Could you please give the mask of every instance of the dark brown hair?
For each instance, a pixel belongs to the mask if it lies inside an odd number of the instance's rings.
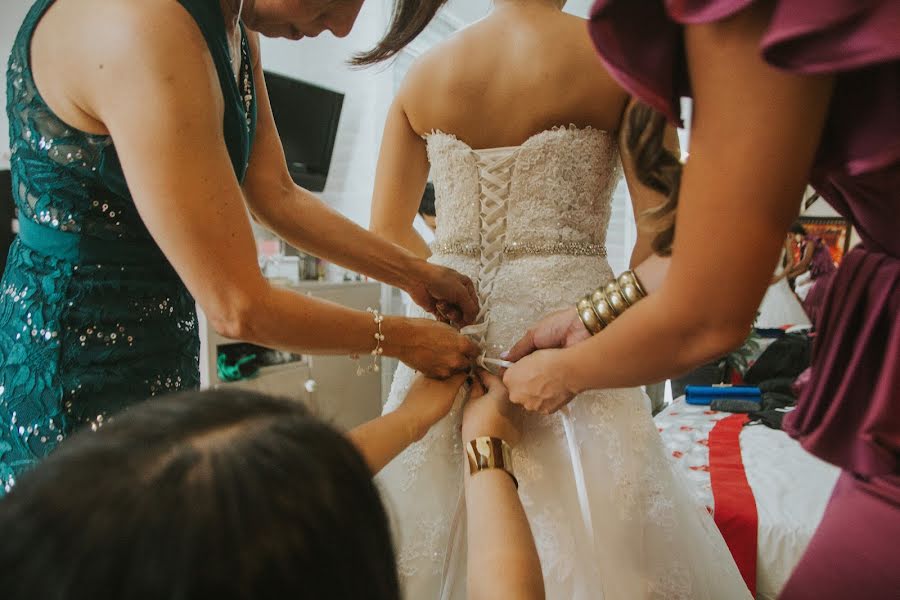
[[[241,390],[188,391],[143,403],[119,415],[100,430],[75,433],[38,467],[27,472],[0,504],[0,587],[6,600],[38,598],[155,600],[164,599],[279,600],[292,597],[337,600],[400,600],[399,582],[387,515],[363,457],[341,433],[309,414],[301,403]]]
[[[395,0],[390,27],[388,31],[373,49],[357,54],[351,59],[350,64],[359,67],[372,65],[392,58],[411,42],[426,28],[440,8],[445,4],[447,0]]]
[[[669,255],[674,241],[674,230],[682,170],[682,163],[665,145],[666,118],[661,113],[640,102],[634,102],[627,111],[625,136],[626,146],[633,157],[637,178],[643,184],[663,195],[666,199],[660,205],[644,212],[640,220],[639,227],[657,233],[652,242],[653,250],[660,255]]]

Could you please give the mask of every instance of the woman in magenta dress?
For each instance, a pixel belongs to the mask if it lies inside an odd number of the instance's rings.
[[[827,289],[819,317],[810,378],[795,411],[785,419],[785,429],[812,453],[844,470],[819,528],[782,593],[783,599],[895,598],[900,585],[900,316],[900,3],[895,0],[665,0],[598,0],[593,7],[590,33],[606,67],[625,87],[654,110],[633,109],[629,122],[642,170],[669,198],[663,213],[671,220],[677,202],[677,222],[658,239],[662,250],[673,240],[671,265],[659,284],[645,281],[651,294],[616,318],[600,334],[588,338],[575,310],[568,309],[542,319],[508,354],[517,363],[504,374],[513,401],[535,410],[555,411],[582,390],[636,385],[677,375],[740,344],[755,315],[805,185],[809,183],[858,230],[862,243],[846,255]],[[658,134],[664,121],[680,122],[679,98],[693,97],[690,157],[682,169],[661,151]]]

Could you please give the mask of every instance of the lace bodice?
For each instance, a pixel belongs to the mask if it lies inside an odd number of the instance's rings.
[[[621,173],[616,141],[609,133],[589,128],[570,127],[543,131],[516,147],[475,150],[454,136],[441,132],[435,132],[427,136],[427,147],[435,187],[437,220],[435,249],[464,252],[481,246],[483,229],[480,200],[484,194],[505,203],[505,249],[510,252],[602,255],[611,211],[611,196]]]

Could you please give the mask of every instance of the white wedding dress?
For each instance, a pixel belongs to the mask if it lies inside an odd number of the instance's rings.
[[[585,393],[572,401],[567,411],[548,416],[528,415],[513,459],[520,495],[538,546],[548,599],[667,600],[725,600],[750,597],[724,542],[706,510],[696,504],[670,464],[639,388]],[[605,259],[604,243],[612,193],[621,172],[615,139],[602,131],[570,127],[543,131],[517,147],[475,150],[451,135],[436,132],[426,137],[436,192],[437,228],[432,260],[469,276],[476,284],[482,305],[475,336],[491,358],[510,347],[530,325],[547,312],[566,306],[614,275]],[[465,599],[465,512],[462,498],[463,452],[459,436],[461,412],[459,404],[420,441],[410,447],[377,476],[395,532],[399,570],[406,600]],[[385,411],[391,411],[404,399],[414,373],[404,365],[399,365]]]

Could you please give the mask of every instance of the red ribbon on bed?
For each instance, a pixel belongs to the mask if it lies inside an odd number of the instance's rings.
[[[718,421],[711,431],[709,437],[709,453],[711,486],[714,499],[714,520],[724,538],[741,574],[751,593],[755,596],[756,588],[758,519],[755,500],[744,470],[739,439],[741,431],[748,418],[746,414],[735,414]]]

